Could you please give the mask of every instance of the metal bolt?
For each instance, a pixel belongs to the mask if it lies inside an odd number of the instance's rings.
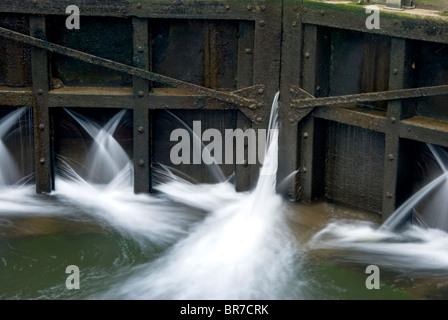
[[[398,69],[395,68],[393,71],[393,74],[396,75],[398,74]]]
[[[306,132],[304,132],[303,136],[305,139],[308,138],[309,134]]]
[[[293,27],[296,27],[297,24],[296,21],[293,21],[292,24]]]
[[[226,10],[230,10],[230,6],[228,5],[226,5],[225,8]]]
[[[252,50],[250,48],[246,48],[245,51],[246,54],[251,54],[252,52]]]
[[[256,121],[260,123],[261,121],[262,123],[263,118],[262,117],[258,117],[257,116]]]
[[[302,172],[305,173],[307,172],[307,168],[305,167],[303,167]]]
[[[260,20],[259,23],[259,25],[263,27],[264,25],[265,27],[265,21],[264,20]]]
[[[393,194],[389,192],[387,192],[386,195],[387,198],[390,199],[393,197]]]
[[[310,53],[309,52],[305,52],[304,55],[305,58],[309,58],[310,57]]]
[[[392,124],[393,123],[397,122],[396,121],[396,120],[393,116],[391,119]]]
[[[140,97],[144,97],[144,92],[142,91],[138,91],[138,96]]]
[[[42,89],[38,89],[37,92],[38,95],[42,95],[43,94],[43,90]]]
[[[247,8],[248,11],[252,10],[252,6],[250,5],[248,5]]]
[[[141,125],[139,128],[138,126],[138,131],[139,133],[143,133],[144,131],[144,129]]]
[[[259,94],[263,94],[264,93],[264,89],[260,88],[258,91]]]
[[[294,118],[290,117],[292,118],[289,118],[289,122],[292,123],[296,122],[295,121]]]
[[[145,52],[144,51],[142,46],[139,46],[138,48],[138,52],[141,53]]]
[[[394,160],[394,155],[393,154],[389,154],[388,157],[389,160]]]
[[[40,126],[38,126],[40,130],[44,130],[45,129],[45,125],[42,123],[40,124],[38,125]]]
[[[290,88],[290,93],[294,94],[295,92],[296,91],[292,88]]]
[[[45,164],[46,161],[45,158],[40,158],[39,160],[40,164],[43,164],[41,165]]]
[[[256,109],[256,104],[252,104],[248,106],[250,107],[248,108],[252,109]]]
[[[143,159],[139,159],[141,160],[138,160],[138,165],[140,166],[144,166],[145,162]]]

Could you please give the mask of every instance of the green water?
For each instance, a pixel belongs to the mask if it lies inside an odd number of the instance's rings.
[[[0,222],[0,299],[4,300],[43,299],[95,299],[103,293],[118,287],[132,276],[136,276],[145,265],[162,257],[169,246],[162,248],[147,242],[139,241],[112,228],[101,222],[81,215],[77,216],[57,217],[1,217]],[[408,276],[395,270],[382,269],[380,289],[367,289],[365,283],[367,276],[365,263],[345,263],[334,259],[334,255],[323,252],[318,252],[303,256],[305,262],[296,277],[308,283],[302,289],[301,299],[339,299],[344,300],[375,299],[390,300],[413,299],[448,299],[448,277],[424,276],[418,277]],[[297,231],[308,230],[308,236],[319,229],[326,216],[335,215],[334,208],[330,214],[327,205],[324,209],[320,207],[309,209],[313,212],[314,218],[299,222],[294,227]],[[77,265],[80,271],[80,289],[70,289],[66,288],[66,281],[70,274],[65,272],[68,265]],[[285,288],[285,290],[294,290],[294,288]]]

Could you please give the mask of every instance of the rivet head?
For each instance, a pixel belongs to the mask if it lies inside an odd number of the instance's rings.
[[[387,191],[386,196],[389,200],[390,199],[393,197],[392,193],[388,192]]]
[[[297,23],[296,21],[293,21],[292,24],[293,27],[296,27]]]
[[[41,123],[41,125],[40,123],[38,127],[40,130],[44,130],[45,128],[45,124]]]
[[[304,132],[303,136],[305,139],[308,138],[309,134],[306,132]]]
[[[258,91],[259,94],[263,94],[264,93],[264,89],[260,88]]]
[[[252,109],[256,109],[257,105],[256,107],[256,104],[253,104],[249,105],[249,108]]]
[[[139,97],[144,97],[144,92],[142,91],[138,91],[138,93],[137,93]]]
[[[139,128],[138,126],[138,131],[139,133],[143,133],[144,131],[144,129],[141,125]]]
[[[309,52],[305,52],[304,55],[305,58],[309,58],[310,57],[310,53]]]
[[[246,54],[251,54],[252,52],[252,50],[250,48],[246,48],[245,51]]]
[[[307,172],[307,168],[305,167],[303,167],[302,170],[303,173],[306,173]]]
[[[43,90],[42,89],[38,89],[37,92],[38,95],[42,95],[43,94]]]
[[[397,120],[393,117],[390,119],[392,123],[395,123],[396,121]]]
[[[289,118],[289,122],[292,123],[296,122],[295,121],[294,118],[290,117],[292,118]]]
[[[265,21],[264,20],[260,20],[259,23],[260,26],[265,26]]]
[[[138,165],[140,166],[144,166],[145,162],[143,159],[139,159],[141,160],[138,160]]]
[[[225,8],[226,10],[230,10],[230,6],[228,5],[226,5]]]
[[[389,160],[394,160],[394,155],[393,154],[389,154],[388,157]]]
[[[142,52],[144,51],[142,46],[139,46],[138,48],[138,52],[140,53],[144,53]]]
[[[39,161],[40,164],[45,164],[46,161],[45,158],[40,158]]]
[[[398,69],[395,68],[393,71],[393,74],[396,75],[398,74]]]
[[[256,121],[260,123],[261,121],[262,123],[263,119],[262,117],[258,117],[257,116]]]
[[[252,6],[250,5],[248,5],[247,8],[248,11],[252,10]]]

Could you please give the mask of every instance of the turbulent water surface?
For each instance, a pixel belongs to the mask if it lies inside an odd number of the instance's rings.
[[[32,185],[2,181],[0,190],[0,299],[373,299],[448,299],[448,234],[440,228],[408,223],[409,209],[398,211],[396,222],[382,226],[378,216],[327,203],[304,205],[291,203],[276,194],[276,175],[278,152],[278,124],[276,118],[277,96],[272,109],[269,138],[263,166],[257,185],[252,191],[237,193],[233,184],[227,181],[210,184],[191,184],[162,167],[156,172],[163,182],[156,186],[157,192],[151,195],[133,194],[133,163],[112,137],[122,116],[120,112],[103,127],[99,127],[86,118],[70,111],[70,115],[84,128],[95,142],[86,159],[104,173],[100,182],[97,175],[82,177],[61,159],[55,182],[55,191],[46,196],[36,196]],[[366,267],[375,264],[381,272],[381,289],[373,290],[366,289]],[[80,289],[69,290],[66,285],[67,278],[66,267],[76,265],[80,271]],[[118,162],[103,161],[112,154]],[[0,161],[9,160],[2,152]]]

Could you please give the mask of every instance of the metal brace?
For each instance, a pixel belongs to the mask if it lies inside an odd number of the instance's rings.
[[[315,99],[315,97],[306,91],[301,88],[297,86],[289,85],[289,93],[290,101],[289,105],[291,109],[290,108],[288,112],[288,121],[291,125],[295,125],[308,115],[315,107],[311,107],[296,109],[292,109],[296,107],[296,101],[300,101],[308,99]]]
[[[262,122],[265,106],[263,100],[259,99],[260,93],[264,93],[264,85],[258,85],[243,89],[230,92],[224,92],[186,82],[173,78],[145,70],[100,57],[59,45],[27,35],[4,28],[0,27],[0,36],[24,43],[52,52],[67,56],[93,64],[139,77],[147,80],[165,84],[175,88],[179,88],[235,105],[253,121]]]

